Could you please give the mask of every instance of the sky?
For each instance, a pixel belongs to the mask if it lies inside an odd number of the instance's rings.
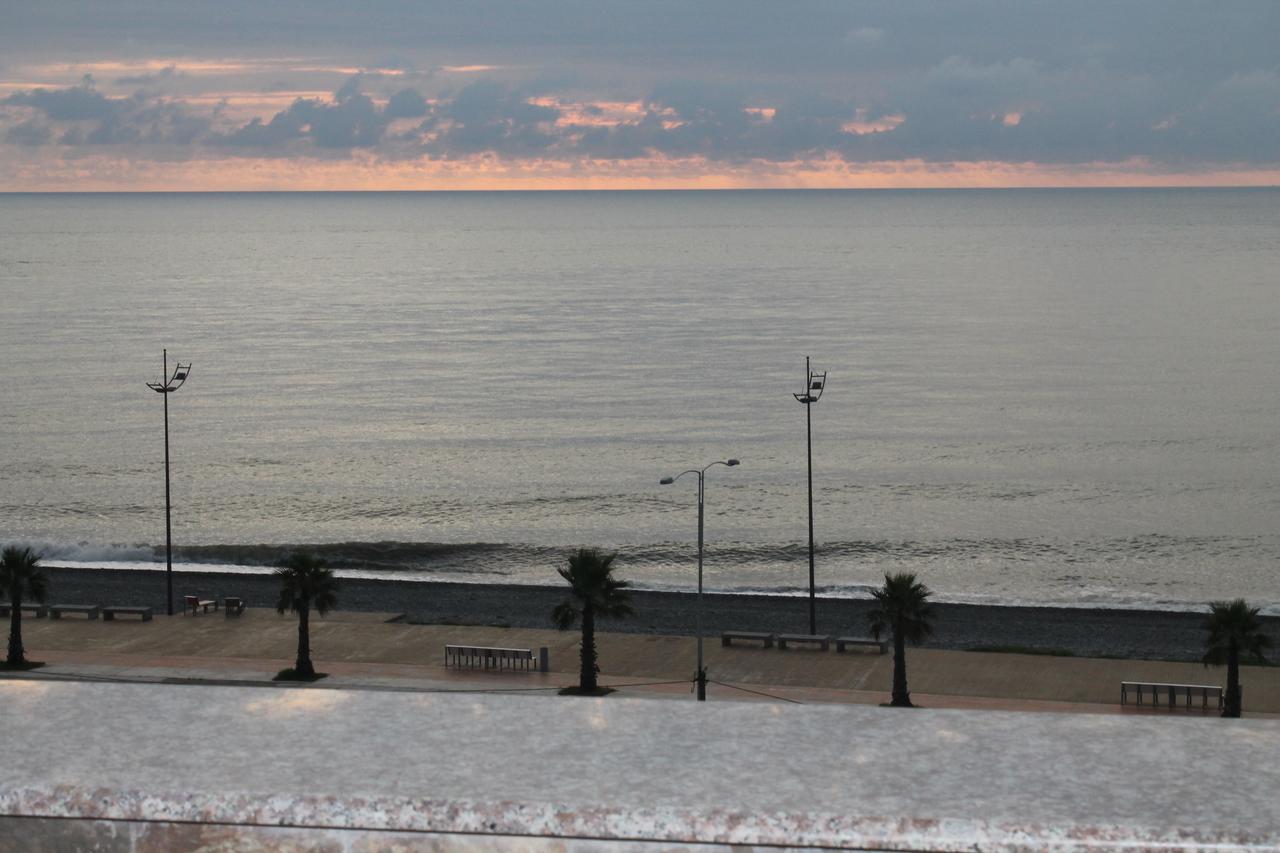
[[[599,189],[833,187],[1280,185],[1280,3],[1275,0],[894,0],[885,3],[854,0],[490,0],[327,2],[323,0],[98,0],[94,2],[0,0],[0,191],[419,189]]]

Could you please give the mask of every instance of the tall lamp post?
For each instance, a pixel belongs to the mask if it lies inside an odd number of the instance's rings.
[[[811,408],[821,397],[826,383],[826,371],[820,374],[812,371],[810,367],[810,359],[806,355],[806,389],[804,393],[792,395],[805,406],[806,417],[808,473],[809,593],[809,634],[816,634],[815,548],[814,543],[813,498],[812,438],[811,427]]]
[[[171,376],[167,367],[167,348],[163,354],[162,381],[157,383],[146,383],[149,388],[162,394],[164,402],[165,477],[166,517],[166,572],[167,594],[167,612],[171,617],[174,612],[171,548],[171,506],[168,407],[167,403],[169,394],[177,390],[185,383],[191,369],[191,364],[177,364]]]
[[[673,477],[665,477],[660,480],[660,485],[670,485],[686,474],[695,474],[697,479],[698,535],[698,583],[696,617],[697,649],[697,701],[706,701],[706,673],[703,662],[703,571],[705,472],[714,465],[723,465],[727,467],[733,467],[740,464],[738,459],[731,458],[724,461],[713,462],[701,469],[689,469]]]

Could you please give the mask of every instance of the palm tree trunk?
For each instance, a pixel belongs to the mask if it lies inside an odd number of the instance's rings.
[[[597,688],[596,674],[597,670],[597,656],[594,635],[594,612],[592,604],[588,601],[584,603],[582,614],[582,639],[580,661],[580,691],[585,692],[594,692]]]
[[[7,654],[7,664],[12,667],[24,664],[24,650],[21,637],[21,598],[15,594],[12,601],[10,627]]]
[[[299,610],[298,644],[297,657],[294,668],[297,675],[305,677],[314,677],[315,673],[310,655],[309,638],[309,606],[301,606]]]
[[[1227,658],[1227,676],[1226,695],[1222,717],[1239,718],[1242,713],[1242,706],[1239,676],[1239,653],[1237,645],[1234,640],[1229,643]]]
[[[894,635],[894,662],[891,705],[897,707],[912,707],[907,685],[905,651],[905,639],[899,626],[895,626]]]

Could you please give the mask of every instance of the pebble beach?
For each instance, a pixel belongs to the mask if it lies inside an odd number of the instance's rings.
[[[1161,660],[1199,660],[1204,645],[1201,613],[1122,609],[1006,606],[936,603],[933,635],[925,645],[939,649],[1028,651],[1089,657],[1115,657]],[[392,613],[411,623],[550,628],[550,611],[565,595],[558,587],[522,585],[449,583],[360,579],[342,579],[338,605],[343,610]],[[153,571],[48,567],[50,602],[149,605],[164,613],[165,573]],[[704,601],[704,630],[709,636],[727,630],[808,633],[808,602],[807,598],[760,595],[707,594]],[[633,592],[634,617],[623,620],[599,620],[602,631],[690,636],[696,632],[696,594],[637,590]],[[194,594],[203,597],[240,596],[252,606],[274,606],[278,588],[272,576],[174,571],[174,595]],[[865,635],[866,600],[817,599],[818,633],[838,635]],[[1273,635],[1280,634],[1280,618],[1263,616],[1264,628]]]

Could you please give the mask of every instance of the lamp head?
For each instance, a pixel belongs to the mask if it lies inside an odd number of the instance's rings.
[[[668,485],[673,484],[674,478],[669,476],[661,479],[659,482],[660,485]]]
[[[725,464],[730,467],[738,466],[741,462],[735,458],[730,458]]]

